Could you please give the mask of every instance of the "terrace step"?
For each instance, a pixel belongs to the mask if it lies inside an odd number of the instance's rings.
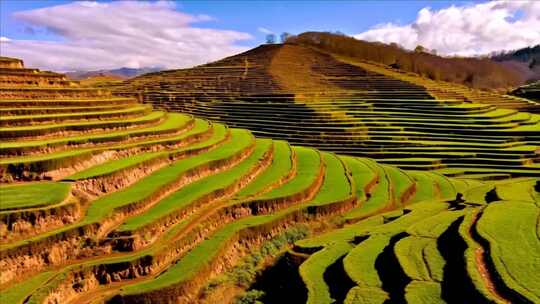
[[[114,130],[135,128],[144,126],[160,124],[166,117],[167,113],[159,111],[154,111],[143,116],[127,119],[121,119],[105,121],[98,121],[73,122],[54,124],[30,126],[4,127],[0,128],[0,138],[4,140],[13,140],[32,139],[37,140],[46,137],[54,137],[60,134],[65,135],[74,135],[87,134],[92,132],[97,133]]]
[[[67,148],[73,149],[73,148],[89,146],[98,147],[101,145],[106,145],[122,143],[129,143],[138,140],[155,138],[166,135],[178,135],[185,131],[189,131],[194,125],[195,121],[191,116],[180,114],[169,114],[163,122],[159,125],[150,127],[133,129],[125,131],[118,131],[105,134],[101,133],[90,135],[76,136],[72,136],[56,139],[33,140],[23,141],[10,141],[0,144],[0,156],[7,156],[15,154],[24,155],[40,153],[44,151],[49,153],[61,150]]]
[[[88,107],[94,106],[117,105],[130,105],[137,104],[136,98],[128,97],[108,97],[106,98],[88,98],[56,99],[47,99],[43,98],[39,99],[0,99],[0,106],[13,108],[14,107],[19,108],[24,107],[30,110],[35,108],[46,107],[52,107],[61,110],[66,107],[78,107],[82,110]]]
[[[139,117],[152,112],[152,107],[145,105],[139,105],[119,110],[91,112],[82,111],[77,113],[61,114],[25,115],[4,116],[0,117],[0,127],[19,126],[34,126],[40,124],[63,123],[67,122],[100,121],[104,121],[124,118],[125,119]]]
[[[111,97],[110,92],[101,89],[87,88],[75,88],[71,87],[67,88],[58,88],[50,87],[52,88],[24,87],[0,87],[0,100],[7,99],[56,99],[60,100],[68,98],[106,98]]]

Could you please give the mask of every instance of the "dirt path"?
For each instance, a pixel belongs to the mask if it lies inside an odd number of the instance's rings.
[[[471,226],[469,230],[469,234],[471,238],[476,242],[478,246],[474,251],[476,264],[477,269],[481,276],[483,282],[487,289],[498,302],[511,304],[512,302],[503,295],[497,288],[495,284],[495,281],[491,273],[486,261],[488,253],[486,251],[480,244],[477,240],[478,239],[477,232],[475,231],[477,222],[481,215],[481,211],[477,211],[474,215]]]

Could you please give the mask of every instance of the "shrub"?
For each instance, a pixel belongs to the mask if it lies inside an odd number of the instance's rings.
[[[260,299],[263,295],[264,297],[264,292],[259,290],[254,289],[248,291],[243,295],[237,299],[235,303],[238,304],[262,304],[262,302],[257,300]]]

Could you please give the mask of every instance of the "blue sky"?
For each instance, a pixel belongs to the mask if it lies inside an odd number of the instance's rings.
[[[218,18],[214,26],[248,32],[257,37],[256,43],[262,42],[265,35],[257,31],[257,27],[264,27],[277,33],[288,32],[295,34],[307,31],[338,31],[352,35],[366,30],[372,26],[380,23],[391,22],[406,23],[414,20],[419,10],[428,6],[435,8],[445,7],[461,2],[453,1],[251,1],[189,1],[181,3],[187,13],[205,13]]]
[[[358,39],[388,43],[395,42],[408,49],[413,49],[420,44],[443,55],[476,56],[496,51],[516,49],[540,43],[540,1],[526,0],[466,1],[393,1],[389,0],[369,1],[181,1],[88,1],[84,2],[58,1],[0,0],[0,55],[22,58],[29,66],[63,71],[156,66],[171,68],[187,67],[212,61],[244,51],[265,42],[266,32],[298,34],[307,31],[338,31]]]
[[[177,10],[191,14],[205,14],[217,19],[199,26],[211,28],[235,30],[252,34],[255,39],[240,42],[244,45],[253,46],[264,41],[265,35],[256,29],[262,27],[268,29],[278,34],[285,31],[292,33],[300,33],[306,31],[339,31],[351,35],[362,32],[377,24],[389,22],[402,23],[412,22],[421,8],[428,7],[439,9],[453,5],[461,5],[472,1],[344,1],[249,1],[177,1]],[[73,1],[54,1],[2,0],[0,13],[1,19],[1,35],[12,39],[55,40],[61,40],[58,36],[43,33],[31,34],[25,31],[24,25],[12,16],[14,12],[65,4]]]

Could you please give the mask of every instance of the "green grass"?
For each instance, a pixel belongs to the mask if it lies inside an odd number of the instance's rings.
[[[497,196],[503,200],[512,200],[527,201],[535,203],[540,207],[540,192],[537,192],[533,189],[538,179],[527,179],[523,180],[511,180],[506,183],[502,184],[496,186],[496,190]]]
[[[387,174],[391,182],[396,203],[401,204],[406,202],[401,202],[401,200],[404,196],[405,192],[412,186],[414,185],[414,181],[404,172],[395,167],[387,166],[383,166],[383,167]]]
[[[436,239],[413,236],[409,236],[398,241],[394,249],[397,258],[403,270],[410,279],[420,281],[430,281],[441,282],[443,275],[443,268],[445,263],[444,259],[438,251]]]
[[[380,215],[371,216],[366,219],[329,232],[310,239],[302,240],[296,243],[296,245],[305,248],[314,248],[324,246],[330,246],[335,243],[340,242],[351,242],[356,236],[361,236],[377,234],[396,234],[404,231],[411,226],[430,216],[436,215],[447,208],[446,203],[429,201],[415,204],[406,208],[412,211],[404,215],[401,210],[387,212]],[[384,224],[384,218],[395,213],[397,213],[397,219],[388,223]]]
[[[324,279],[324,274],[327,268],[338,260],[342,256],[348,252],[353,247],[348,243],[338,243],[331,246],[327,247],[313,254],[305,261],[300,265],[299,270],[300,275],[308,290],[308,296],[307,303],[311,304],[334,303],[334,299],[331,298],[329,289]]]
[[[288,210],[280,212],[273,215],[265,215],[242,220],[229,225],[226,229],[219,230],[218,234],[205,241],[203,248],[220,248],[221,241],[225,241],[235,233],[245,228],[254,227],[258,225],[270,222],[286,215],[293,210]],[[150,246],[142,250],[119,257],[106,258],[101,261],[85,263],[89,268],[93,265],[104,263],[105,264],[123,263],[148,255],[155,255],[164,250],[170,250],[167,246],[167,240],[171,239],[183,225],[175,225],[161,237],[162,242],[157,243],[156,246]],[[302,155],[307,156],[298,160],[298,171],[304,173],[299,176],[305,178],[308,172],[314,173],[319,171],[311,166],[315,164],[318,168],[320,160],[319,154],[311,149],[294,148]],[[197,251],[187,259],[185,263],[190,266],[193,271],[197,270],[201,265],[192,265],[202,259],[204,266],[204,261],[207,261],[213,257],[205,255],[215,253],[206,251],[203,249],[197,249]],[[189,277],[190,273],[184,273],[183,268],[179,268],[182,274],[181,278],[185,278]],[[233,129],[233,138],[235,143],[237,138],[234,134],[238,133],[238,130]],[[179,274],[177,273],[172,275],[168,274],[169,278],[176,278]],[[145,286],[149,282],[141,283]],[[139,288],[135,287],[133,293]],[[165,285],[168,283],[161,282]],[[160,181],[160,178],[155,179]],[[173,272],[175,270],[168,270]],[[149,288],[152,289],[151,285]]]
[[[200,147],[200,145],[192,145],[170,151],[163,151],[143,153],[132,156],[110,161],[79,172],[66,178],[68,180],[77,180],[93,178],[106,175],[129,168],[133,167],[153,159],[166,156],[174,152],[184,151],[195,148]],[[217,143],[225,138],[227,130],[224,126],[220,124],[212,125],[213,129],[213,134],[209,139],[203,142],[209,146]],[[191,130],[180,136],[175,139],[181,142],[184,139],[192,135],[206,132],[210,126],[204,121],[200,120],[196,120],[195,127]]]
[[[46,234],[8,245],[9,247],[18,246],[37,239],[72,229],[92,223],[98,222],[109,215],[113,214],[114,209],[139,202],[149,197],[158,191],[163,187],[173,182],[182,176],[186,171],[205,164],[214,160],[222,159],[238,153],[250,145],[254,139],[249,131],[240,129],[231,129],[232,139],[218,148],[198,155],[190,158],[178,161],[169,166],[162,168],[143,178],[129,187],[117,192],[112,193],[92,202],[88,209],[84,219],[79,223],[54,230]]]
[[[332,246],[332,244],[339,242],[352,242],[356,236],[362,236],[366,235],[365,231],[367,231],[373,227],[383,224],[383,216],[377,215],[368,218],[364,220],[358,222],[354,224],[348,225],[342,228],[333,230],[328,232],[311,238],[298,241],[296,245],[302,248],[316,248],[328,246]]]
[[[128,114],[132,112],[138,112],[147,109],[152,109],[149,105],[138,104],[128,108],[118,110],[98,111],[90,111],[86,112],[82,111],[73,113],[62,113],[46,114],[24,115],[16,115],[4,116],[0,117],[0,121],[30,120],[42,118],[48,118],[52,119],[65,118],[67,119],[72,118],[79,118],[84,119],[84,116],[93,115],[119,114]]]
[[[358,286],[351,288],[346,297],[344,304],[383,304],[389,299],[389,295],[384,291],[381,288],[365,286]]]
[[[102,126],[105,122],[101,121],[101,122],[90,121],[88,122],[72,122],[68,123],[52,124],[28,126],[6,127],[0,128],[0,132],[18,132],[25,131],[44,130],[58,128],[63,128],[68,127],[75,126],[79,128],[83,126],[91,127]],[[133,123],[151,121],[165,116],[165,112],[155,111],[141,117],[133,118],[119,120],[115,120],[105,121],[108,123]]]
[[[127,286],[122,290],[122,294],[139,294],[173,286],[178,285],[190,279],[203,269],[210,266],[211,261],[218,256],[232,238],[243,230],[256,229],[256,227],[271,223],[282,218],[299,207],[293,207],[272,214],[249,217],[238,220],[225,226],[209,237],[189,252],[159,276],[154,279],[139,283]]]
[[[352,209],[344,214],[344,218],[348,220],[353,220],[365,217],[365,216],[377,211],[386,208],[391,203],[390,190],[390,183],[385,171],[381,166],[370,160],[364,159],[358,159],[359,162],[363,162],[367,166],[373,169],[379,177],[378,183],[370,194],[371,195],[368,200],[359,207]],[[358,185],[363,183],[362,176],[355,175],[353,170],[353,177]]]
[[[17,185],[0,185],[0,210],[6,210],[19,208],[40,207],[60,203],[68,196],[71,186],[69,183],[57,182],[36,182]]]
[[[410,212],[386,224],[370,228],[368,232],[371,234],[386,233],[395,234],[406,231],[410,226],[416,223],[425,218],[436,215],[443,211],[447,209],[448,205],[444,203],[440,202],[433,202],[429,201],[427,202],[422,202],[411,205],[406,208],[411,211]]]
[[[535,204],[516,201],[505,201],[488,204],[478,222],[477,229],[479,235],[489,242],[489,249],[490,257],[494,264],[497,272],[508,287],[522,295],[529,301],[536,303],[540,302],[540,281],[538,277],[540,270],[540,243],[539,239],[540,229],[538,222],[540,215],[540,210]]]
[[[128,157],[110,161],[105,163],[94,166],[82,171],[80,171],[63,179],[67,180],[74,180],[72,181],[94,178],[107,175],[115,172],[130,168],[160,156],[166,155],[166,152],[155,152],[149,153],[137,154],[133,156]]]
[[[283,141],[274,141],[274,156],[271,164],[268,169],[261,174],[243,189],[237,193],[236,198],[240,200],[259,194],[260,191],[264,191],[266,187],[275,183],[289,174],[292,169],[293,169],[292,150],[288,143]]]
[[[484,283],[482,275],[479,270],[477,261],[476,252],[480,245],[474,241],[469,232],[471,228],[475,216],[475,212],[467,212],[462,223],[459,227],[459,234],[461,239],[466,243],[467,247],[465,251],[465,266],[467,273],[468,277],[470,278],[474,288],[486,299],[491,302],[496,303],[502,303],[495,298],[488,289]]]
[[[308,189],[311,184],[315,181],[321,164],[321,156],[316,150],[302,147],[293,147],[294,150],[297,156],[298,163],[297,164],[297,172],[295,178],[277,188],[270,191],[257,198],[257,199],[264,200],[276,199],[293,195],[301,191]]]
[[[295,210],[304,209],[314,205],[321,205],[323,201],[315,201],[311,203],[293,206],[271,214],[250,217],[228,224],[198,245],[164,273],[153,280],[128,286],[124,290],[124,294],[138,294],[172,286],[188,280],[207,266],[219,253],[231,238],[235,235],[246,229],[255,229],[256,227],[276,221],[286,216]],[[320,160],[320,155],[314,150],[305,148],[293,147],[298,156],[298,172],[294,179],[263,196],[265,198],[270,198],[274,199],[280,195],[287,196],[292,195],[291,190],[301,191],[315,180]],[[334,172],[343,172],[344,168],[339,160],[331,154],[326,153],[325,160],[331,161],[333,165],[339,164],[339,168],[327,170],[328,176],[333,176]],[[326,194],[317,197],[320,199],[325,198],[332,198],[326,203],[331,203],[336,198],[340,199],[343,194],[348,191],[339,191],[337,197],[331,197]]]
[[[324,153],[323,158],[327,164],[327,169],[325,175],[325,179],[318,194],[309,202],[308,201],[307,206],[318,206],[346,199],[354,195],[351,185],[347,186],[342,186],[340,191],[334,191],[334,185],[339,179],[343,182],[348,182],[345,169],[339,159],[328,153]],[[324,246],[329,243],[343,239],[347,237],[337,238],[330,232],[330,233],[307,240],[301,240],[295,244],[301,247],[315,247]],[[303,165],[301,165],[302,158],[299,157],[299,170],[305,170]],[[350,231],[346,231],[343,235],[349,236]],[[336,231],[347,230],[345,228]],[[370,220],[362,223],[364,225]],[[380,223],[380,221],[376,221],[376,223]]]
[[[469,189],[465,192],[464,197],[464,199],[468,202],[476,204],[481,205],[486,203],[485,199],[486,193],[493,189],[495,185],[492,183],[486,183],[488,184],[483,184]]]
[[[357,158],[345,156],[340,157],[350,170],[354,181],[356,185],[356,195],[359,201],[364,202],[366,199],[366,194],[364,188],[372,181],[377,178],[377,173],[369,164],[368,166],[368,161],[363,161]]]
[[[52,139],[48,139],[24,141],[17,141],[0,143],[0,150],[10,149],[37,148],[41,146],[53,146],[61,144],[69,144],[71,145],[79,143],[79,144],[92,142],[97,143],[103,142],[117,138],[122,139],[127,139],[142,135],[146,135],[159,134],[164,131],[172,131],[179,130],[191,121],[192,117],[188,115],[176,113],[169,113],[164,121],[157,126],[153,126],[124,131],[116,131],[104,133],[76,136],[61,137]]]
[[[392,249],[406,275],[412,280],[404,289],[407,303],[441,303],[441,284],[445,262],[437,246],[437,240],[452,224],[464,217],[459,233],[468,245],[465,255],[467,271],[475,287],[489,300],[493,300],[478,270],[475,252],[479,245],[467,234],[472,222],[472,212],[484,210],[476,229],[489,245],[487,249],[504,284],[534,302],[540,302],[539,267],[539,219],[540,194],[533,189],[535,179],[518,179],[498,182],[448,178],[438,173],[488,179],[500,174],[533,176],[540,168],[538,164],[523,165],[522,162],[536,160],[540,116],[490,106],[430,100],[411,99],[380,100],[355,98],[350,100],[319,100],[310,106],[322,115],[297,127],[302,114],[257,134],[284,136],[295,140],[316,134],[324,123],[331,122],[324,135],[331,139],[320,147],[369,156],[408,168],[426,169],[437,168],[434,172],[411,172],[363,158],[343,157],[309,148],[295,147],[280,141],[274,143],[274,157],[269,167],[232,196],[225,198],[220,191],[231,187],[253,170],[271,146],[271,140],[254,140],[249,131],[234,129],[230,131],[223,125],[214,123],[211,136],[208,122],[196,119],[194,128],[180,134],[176,133],[192,118],[186,115],[157,112],[134,119],[103,120],[104,131],[99,133],[0,143],[0,150],[18,157],[0,159],[1,166],[22,164],[31,171],[44,171],[71,166],[101,152],[133,149],[142,153],[106,162],[70,176],[68,180],[81,180],[109,175],[139,166],[167,164],[121,190],[98,198],[90,203],[82,221],[19,241],[0,245],[3,250],[43,240],[50,236],[103,222],[118,213],[118,209],[140,203],[157,202],[142,213],[126,218],[116,232],[139,232],[163,220],[169,225],[156,241],[135,252],[116,252],[90,260],[78,260],[50,272],[40,273],[2,292],[1,298],[10,303],[19,303],[29,295],[36,296],[28,302],[39,301],[60,284],[66,283],[71,273],[107,263],[110,268],[148,258],[159,260],[174,255],[175,262],[157,276],[126,283],[119,293],[130,296],[153,291],[156,299],[202,274],[214,273],[215,264],[231,246],[256,237],[268,238],[287,221],[313,220],[315,232],[327,231],[295,243],[297,252],[314,252],[300,267],[300,274],[308,290],[308,303],[332,303],[330,288],[334,282],[325,282],[324,275],[328,268],[342,258],[346,274],[358,285],[348,292],[345,303],[381,303],[390,300],[381,283],[392,278],[381,278],[375,266],[377,259],[389,244],[393,236],[405,232],[409,235],[399,240]],[[68,183],[44,182],[18,186],[0,186],[0,211],[45,206],[63,201],[71,189]],[[189,224],[200,229],[199,214],[249,208],[265,202],[281,202],[264,210],[262,215],[246,216],[229,223],[218,223],[219,228],[198,241],[193,248],[180,254],[180,250],[198,230],[186,231]],[[0,128],[0,134],[9,137],[42,135],[65,130],[85,131],[102,127],[93,118],[80,121]],[[156,202],[154,198],[197,168],[239,155],[256,142],[255,149],[250,156],[232,167],[186,184]],[[234,122],[258,127],[276,121],[276,113],[266,110],[250,109]],[[0,119],[4,121],[33,119],[59,120],[85,116],[93,112],[68,112],[27,115],[23,106],[20,115]],[[226,122],[228,107],[251,106],[250,102],[222,105],[217,100],[196,109]],[[468,204],[465,210],[448,210],[449,204],[442,201],[456,198],[457,192],[464,193]],[[177,143],[193,135],[208,135],[204,141],[174,149],[157,150]],[[103,114],[119,114],[145,109],[145,104],[118,110],[85,110]],[[294,197],[312,192],[322,167],[325,171],[322,186],[308,200]],[[502,202],[485,204],[485,194],[493,188]],[[349,211],[340,210],[340,202],[347,202],[356,196],[359,204]],[[293,170],[293,154],[297,157],[297,174],[289,180],[280,184]],[[215,194],[222,197],[198,210],[205,198]],[[363,149],[347,149],[347,140],[361,145]],[[417,191],[407,200],[405,195],[414,183]],[[55,152],[23,156],[46,148]],[[376,179],[379,183],[370,189],[365,187]],[[112,131],[115,126],[135,128]],[[339,211],[333,218],[324,211]],[[192,217],[192,207],[198,214]]]
[[[424,201],[435,200],[438,198],[438,194],[435,188],[435,183],[432,179],[430,175],[426,174],[425,172],[409,171],[408,173],[411,178],[416,182],[416,190],[414,195],[410,201],[412,203]]]
[[[455,211],[445,210],[435,215],[422,219],[408,227],[406,231],[408,233],[411,235],[428,238],[437,238],[448,229],[449,226],[461,216],[465,214],[467,210],[459,210]]]
[[[452,179],[451,182],[457,194],[458,193],[464,193],[470,188],[474,186],[469,183],[471,180],[456,179]]]
[[[17,157],[13,158],[0,159],[0,165],[7,166],[11,164],[28,164],[44,162],[52,164],[53,163],[62,163],[70,157],[78,156],[83,155],[91,155],[96,149],[87,148],[89,149],[72,150],[68,150],[55,153],[48,154],[44,154],[32,156]],[[54,165],[48,165],[47,167],[51,166],[55,169]]]
[[[7,166],[11,164],[24,164],[31,165],[33,169],[31,170],[51,170],[56,169],[70,162],[79,162],[78,158],[83,157],[89,158],[91,155],[108,150],[122,150],[137,147],[147,146],[157,144],[174,144],[177,140],[182,138],[184,136],[180,136],[163,138],[125,144],[110,145],[110,146],[95,148],[89,148],[73,149],[47,154],[7,158],[0,159],[0,166]]]
[[[146,225],[155,222],[173,212],[186,207],[205,195],[218,191],[238,181],[250,171],[260,160],[267,151],[271,148],[272,144],[271,140],[257,140],[257,145],[253,153],[246,159],[239,164],[230,169],[210,176],[194,182],[180,189],[159,202],[143,214],[129,218],[116,230],[121,231],[133,231],[141,228]]]
[[[187,280],[194,275],[210,262],[213,258],[217,256],[218,252],[232,236],[241,230],[246,229],[267,223],[280,218],[290,212],[290,209],[286,209],[271,215],[264,215],[246,218],[236,221],[225,226],[192,250],[175,264],[160,276],[154,280],[126,287],[123,293],[130,294],[136,294],[162,288]],[[314,174],[319,170],[313,168],[313,164],[318,166],[320,161],[319,154],[312,149],[300,148],[295,148],[298,158],[298,173],[293,180],[282,186],[287,188],[283,191],[275,191],[284,194],[289,194],[290,184],[299,185],[305,184],[305,180],[311,181],[314,177],[309,178],[309,173]],[[303,181],[299,183],[294,181],[298,179]]]
[[[18,284],[14,287],[0,292],[0,302],[8,304],[20,304],[34,291],[39,288],[49,280],[55,276],[56,272],[52,271],[48,272],[42,272],[23,282]]]
[[[334,202],[336,202],[350,198],[355,195],[356,191],[351,182],[348,176],[348,174],[344,165],[336,155],[325,152],[321,154],[326,165],[326,171],[323,184],[315,198],[309,202],[309,206],[319,206]]]
[[[56,107],[58,106],[47,107],[46,105],[42,106],[24,107],[4,107],[0,109],[0,113],[11,113],[13,116],[13,113],[30,113],[27,115],[32,115],[32,113],[60,114],[69,113],[75,113],[82,110],[93,111],[93,112],[100,111],[109,111],[119,109],[124,109],[132,106],[137,104],[118,105],[112,104],[107,105],[100,105],[80,107],[74,106],[68,106]]]
[[[382,282],[375,267],[375,262],[378,256],[389,243],[391,236],[392,235],[382,234],[370,236],[352,249],[343,260],[344,269],[348,276],[358,285],[364,287],[375,287],[382,288]]]
[[[405,291],[405,299],[407,303],[416,304],[427,304],[446,303],[441,297],[441,287],[440,283],[432,282],[414,281],[406,286]]]
[[[325,248],[309,257],[299,268],[300,274],[308,290],[308,303],[333,303],[329,291],[323,277],[324,272],[328,266],[332,264],[351,249],[350,243],[341,242]],[[323,158],[326,165],[326,170],[324,182],[319,192],[315,198],[307,204],[309,206],[318,206],[347,199],[356,193],[347,176],[348,173],[339,159],[335,155],[328,153],[323,153]]]
[[[129,188],[113,193],[94,202],[87,211],[86,221],[92,222],[108,215],[116,208],[134,203],[150,195],[160,188],[175,180],[185,172],[189,170],[213,161],[226,158],[238,153],[249,146],[252,142],[253,138],[249,131],[238,129],[233,129],[232,132],[233,139],[218,148],[187,159],[183,159],[144,178]]]
[[[435,172],[429,172],[430,176],[433,178],[434,182],[438,184],[440,196],[441,199],[446,200],[455,199],[457,193],[455,188],[451,181],[446,177],[442,175]]]

